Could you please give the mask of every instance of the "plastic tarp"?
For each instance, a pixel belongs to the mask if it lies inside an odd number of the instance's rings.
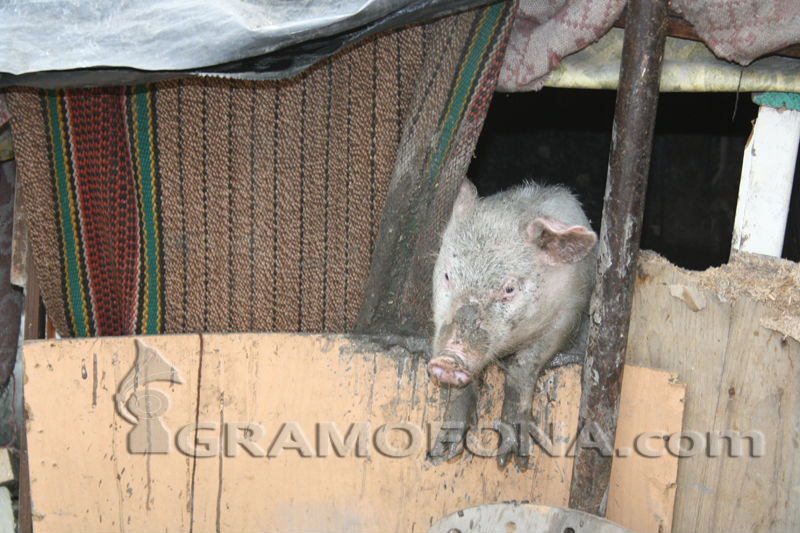
[[[172,77],[178,74],[213,74],[256,79],[275,79],[290,76],[358,40],[381,31],[434,18],[490,2],[486,0],[227,0],[208,2],[184,0],[0,0],[0,86],[19,85],[54,87],[137,83]]]

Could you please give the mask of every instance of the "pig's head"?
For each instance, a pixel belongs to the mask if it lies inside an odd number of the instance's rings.
[[[577,200],[561,188],[543,188],[534,184],[485,199],[478,199],[476,188],[466,181],[458,195],[451,218],[444,233],[433,276],[433,314],[435,329],[433,356],[428,365],[429,375],[440,383],[456,386],[466,385],[491,362],[535,343],[550,327],[574,327],[587,304],[593,279],[595,234],[591,230]]]

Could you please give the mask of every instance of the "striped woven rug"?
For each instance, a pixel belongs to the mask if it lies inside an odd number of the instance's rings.
[[[288,80],[258,82],[193,77],[145,86],[43,91],[16,87],[7,94],[33,252],[46,308],[62,336],[83,336],[206,331],[351,331],[362,303],[379,232],[387,195],[414,177],[437,185],[436,218],[443,220],[468,163],[488,104],[511,18],[511,5],[502,3],[377,36],[352,47]],[[419,251],[414,246],[423,227],[410,234],[408,258]],[[472,128],[467,140],[462,139],[464,123]]]

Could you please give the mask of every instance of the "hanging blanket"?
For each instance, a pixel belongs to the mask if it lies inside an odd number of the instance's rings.
[[[505,60],[498,84],[498,90],[505,91],[537,90],[545,84],[547,74],[559,64],[560,59],[587,46],[604,35],[619,17],[626,4],[626,0],[520,0],[517,14]],[[800,41],[800,2],[794,0],[672,0],[671,6],[682,14],[716,55],[745,65],[764,54],[775,51]]]
[[[455,191],[462,176],[447,169],[465,167],[472,153],[497,75],[513,12],[509,3],[501,3],[381,35],[347,49],[291,79],[260,82],[191,78],[133,87],[57,90],[11,89],[7,95],[34,256],[46,307],[60,334],[78,336],[207,331],[351,331],[360,307],[399,145],[405,155],[402,175],[421,176],[430,165],[449,178],[442,190]],[[456,131],[469,131],[468,135],[452,140]]]

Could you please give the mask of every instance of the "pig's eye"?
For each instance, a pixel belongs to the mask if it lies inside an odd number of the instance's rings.
[[[518,284],[517,280],[512,278],[505,281],[501,289],[501,299],[507,301],[512,299],[515,295],[518,290]]]

